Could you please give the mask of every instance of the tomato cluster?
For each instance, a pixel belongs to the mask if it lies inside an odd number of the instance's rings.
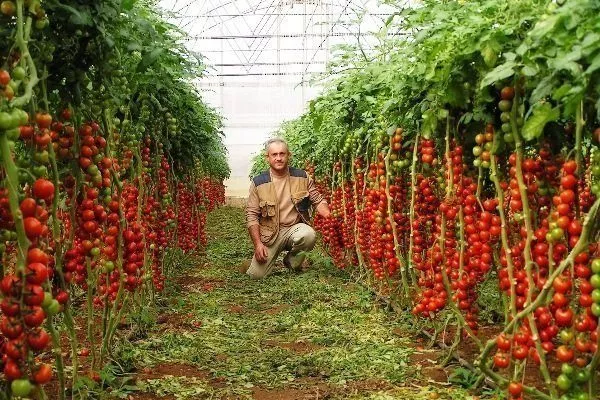
[[[410,171],[405,168],[408,155],[402,143],[402,129],[397,129],[389,137],[382,136],[370,160],[359,156],[348,167],[342,160],[335,163],[332,178],[315,178],[329,198],[333,216],[327,221],[317,220],[316,226],[323,234],[324,242],[336,265],[343,268],[353,265],[368,267],[374,277],[386,283],[380,291],[394,290],[412,296],[414,315],[433,318],[443,310],[460,313],[459,327],[465,335],[477,337],[480,331],[478,296],[481,283],[495,279],[504,296],[508,323],[518,316],[492,343],[493,359],[482,362],[501,370],[511,367],[520,372],[528,361],[547,369],[547,358],[552,357],[562,363],[562,372],[556,376],[555,386],[568,396],[583,396],[598,349],[598,319],[600,315],[600,262],[598,244],[588,237],[589,244],[580,244],[585,229],[584,218],[597,204],[600,158],[597,148],[592,144],[589,157],[578,160],[556,151],[554,143],[542,141],[537,149],[531,146],[525,151],[514,142],[513,127],[521,128],[520,110],[515,104],[515,88],[507,87],[500,92],[499,108],[501,125],[498,134],[493,123],[485,123],[483,132],[474,134],[473,164],[458,139],[447,139],[443,162],[438,157],[440,146],[429,138],[423,138],[412,144],[413,161]],[[524,386],[517,382],[506,382],[512,399],[523,399]],[[404,258],[412,262],[406,267],[402,266]],[[512,150],[499,156],[506,146]]]

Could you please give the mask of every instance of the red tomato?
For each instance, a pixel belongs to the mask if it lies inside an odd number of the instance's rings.
[[[37,218],[33,217],[26,217],[23,222],[24,224],[25,232],[28,238],[32,240],[35,239],[41,235],[43,231],[43,226],[41,222]]]
[[[41,328],[34,330],[27,334],[27,341],[30,348],[34,350],[39,351],[44,350],[48,346],[50,339],[49,335],[44,329]]]
[[[557,348],[556,352],[556,356],[559,361],[567,363],[572,361],[574,357],[574,351],[567,346],[566,345],[562,345]]]
[[[509,358],[505,355],[507,354],[501,353],[500,352],[495,354],[494,359],[494,365],[498,368],[502,368],[500,369],[506,368],[509,366],[510,362]]]
[[[50,202],[54,196],[54,192],[55,188],[53,183],[43,178],[39,178],[34,182],[33,187],[33,193],[35,197],[45,200],[46,202]]]
[[[52,369],[50,365],[46,364],[43,364],[39,366],[39,368],[34,372],[33,377],[33,381],[38,384],[42,385],[47,383],[51,380],[52,376]]]
[[[510,384],[509,382],[508,389],[509,392],[513,397],[517,397],[521,395],[523,391],[523,387],[521,383],[519,382],[511,382]]]
[[[50,128],[52,122],[52,118],[50,114],[46,113],[37,113],[36,116],[36,122],[39,128],[42,129],[46,129]]]
[[[573,311],[569,308],[564,309],[560,308],[556,310],[555,315],[556,322],[559,327],[564,327],[571,326],[573,318]]]

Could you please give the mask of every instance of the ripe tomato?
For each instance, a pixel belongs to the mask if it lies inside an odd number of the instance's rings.
[[[563,169],[566,174],[570,174],[571,175],[575,173],[577,169],[577,164],[575,160],[568,160],[570,161],[566,161],[563,165]]]
[[[23,331],[23,327],[19,320],[13,317],[9,317],[3,316],[0,322],[0,330],[7,338],[12,339],[16,339],[21,335]]]
[[[560,308],[555,311],[555,316],[556,322],[559,327],[564,327],[571,326],[573,318],[573,311],[569,308]]]
[[[43,230],[43,226],[41,222],[37,218],[33,217],[25,217],[24,222],[25,232],[28,238],[31,240],[38,238],[42,234]]]
[[[33,192],[34,196],[47,202],[50,202],[54,196],[54,184],[48,180],[43,178],[39,178],[34,182],[33,187]]]
[[[506,356],[506,354],[499,352],[495,354],[494,359],[494,365],[498,368],[502,368],[500,369],[506,368],[508,367],[510,363],[510,359]]]
[[[27,262],[32,263],[40,263],[46,265],[47,265],[49,261],[49,257],[45,252],[38,248],[34,248],[29,249],[27,256]]]
[[[36,122],[39,128],[42,129],[49,129],[52,123],[52,118],[50,114],[46,113],[37,113],[36,116]]]
[[[34,306],[33,308],[26,313],[23,319],[26,325],[30,327],[38,327],[45,321],[46,315],[42,308],[38,306]]]
[[[44,291],[42,287],[38,285],[27,285],[24,295],[24,301],[26,305],[33,306],[37,306],[41,305],[44,300],[45,296]]]
[[[512,354],[515,359],[522,360],[526,358],[527,358],[529,351],[528,347],[524,345],[518,344],[513,347]]]
[[[30,348],[34,350],[39,351],[44,350],[48,346],[50,339],[49,335],[44,329],[40,328],[39,329],[33,330],[27,334],[27,342]]]
[[[570,362],[574,359],[574,352],[572,349],[565,345],[560,345],[556,350],[556,356],[559,361],[567,363]]]
[[[22,375],[21,369],[17,363],[11,360],[8,360],[5,365],[4,368],[4,373],[7,379],[11,381],[12,381],[21,377]]]
[[[559,276],[554,280],[553,285],[553,287],[556,292],[561,293],[566,293],[570,290],[571,286],[571,280],[567,277]]]
[[[38,384],[42,385],[47,383],[51,380],[52,376],[52,369],[50,365],[46,364],[41,364],[38,369],[34,372],[33,377],[33,381]]]
[[[519,382],[510,382],[508,386],[508,390],[510,394],[514,397],[517,397],[521,395],[523,391],[523,387],[521,383]]]
[[[23,200],[20,205],[20,209],[23,214],[23,217],[34,217],[36,212],[37,205],[35,199],[28,197],[24,199]]]
[[[40,285],[45,282],[48,278],[48,268],[44,264],[40,263],[29,263],[26,269],[28,283]]]
[[[20,311],[20,305],[18,301],[17,300],[7,297],[3,299],[2,303],[0,303],[0,310],[6,315],[10,317],[13,317],[18,315]]]

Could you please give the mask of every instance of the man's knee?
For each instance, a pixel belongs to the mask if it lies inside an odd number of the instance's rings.
[[[299,247],[303,250],[313,250],[316,240],[316,233],[313,228],[306,224],[303,229],[293,235],[292,240],[294,247]]]

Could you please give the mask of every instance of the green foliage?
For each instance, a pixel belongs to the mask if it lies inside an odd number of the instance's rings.
[[[121,122],[134,121],[135,140],[140,140],[143,132],[161,141],[178,173],[198,170],[220,179],[230,175],[223,142],[221,117],[203,101],[202,97],[191,81],[203,75],[204,65],[198,55],[190,53],[184,46],[185,34],[163,19],[151,1],[111,0],[92,2],[73,0],[62,1],[50,0],[44,3],[52,28],[44,30],[38,46],[31,51],[47,64],[47,84],[51,99],[57,108],[71,105],[87,113],[89,118],[98,118],[106,111],[116,116]],[[144,117],[144,106],[149,108],[148,116]]]
[[[488,121],[494,121],[499,88],[518,76],[524,86],[527,103],[532,106],[532,111],[527,113],[523,135],[530,141],[543,134],[549,122],[573,118],[576,106],[586,95],[600,92],[600,34],[596,33],[600,20],[600,4],[593,0],[566,1],[562,6],[546,0],[524,0],[440,1],[428,0],[413,8],[399,8],[395,17],[387,21],[381,32],[400,32],[396,37],[382,39],[371,58],[366,58],[360,50],[349,46],[338,50],[337,56],[322,79],[325,84],[325,91],[311,103],[308,111],[298,119],[285,123],[277,133],[288,140],[296,159],[307,160],[315,164],[317,175],[327,175],[337,160],[347,161],[354,155],[369,155],[382,146],[389,127],[404,127],[403,140],[409,144],[418,130],[426,137],[442,138],[443,130],[437,127],[448,111],[473,135]],[[595,107],[600,114],[600,106],[587,102],[586,107]],[[257,157],[255,171],[261,161]],[[399,2],[388,1],[391,6]]]
[[[123,343],[118,354],[122,364],[158,371],[153,366],[185,364],[187,372],[198,368],[198,374],[188,373],[184,376],[168,376],[137,380],[138,391],[184,398],[251,398],[253,389],[281,391],[282,396],[291,396],[295,390],[305,391],[324,386],[330,398],[367,398],[431,399],[436,394],[445,399],[469,398],[462,390],[433,387],[414,388],[409,383],[421,378],[420,371],[409,359],[415,351],[410,336],[400,334],[395,315],[389,314],[374,303],[369,290],[348,280],[348,275],[334,267],[329,259],[314,252],[310,253],[312,265],[309,271],[299,275],[281,269],[263,281],[251,281],[237,270],[239,263],[250,258],[253,250],[243,222],[243,210],[223,206],[208,216],[207,233],[211,238],[204,258],[183,271],[186,290],[163,311],[177,323],[159,325],[148,337],[133,343]],[[392,389],[385,385],[361,386],[364,382],[391,382]]]

